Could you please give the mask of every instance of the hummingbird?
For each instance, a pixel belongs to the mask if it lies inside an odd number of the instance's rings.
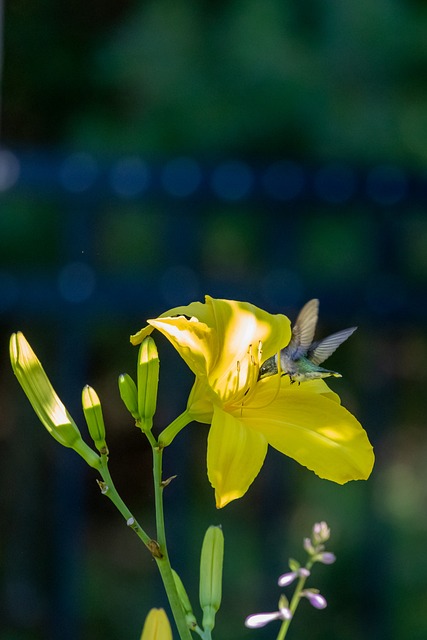
[[[280,365],[281,375],[288,375],[292,383],[296,382],[300,383],[308,380],[329,377],[342,377],[340,373],[320,367],[323,362],[355,331],[357,327],[348,328],[333,334],[320,341],[313,341],[318,318],[319,299],[312,299],[303,306],[293,327],[290,341],[288,345],[280,351]],[[262,364],[259,371],[259,379],[278,373],[278,354],[274,354]]]

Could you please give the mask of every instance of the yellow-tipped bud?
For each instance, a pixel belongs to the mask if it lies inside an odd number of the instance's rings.
[[[138,355],[137,378],[137,382],[139,425],[143,431],[151,431],[153,418],[156,410],[157,400],[157,393],[159,377],[159,359],[157,349],[154,341],[151,336],[147,336],[141,344]]]
[[[119,391],[121,398],[125,405],[127,409],[135,419],[135,420],[139,419],[138,406],[138,397],[137,388],[135,383],[131,376],[126,373],[120,375],[118,381]]]
[[[101,404],[98,396],[93,388],[86,384],[82,392],[82,402],[83,410],[90,436],[99,452],[104,455],[108,455],[108,449],[105,438],[106,437],[106,433]]]
[[[10,357],[13,370],[19,382],[37,415],[49,433],[62,445],[73,449],[82,456],[89,465],[95,468],[100,467],[100,458],[83,440],[77,426],[53,388],[40,362],[22,333],[18,332],[10,337]]]
[[[203,628],[211,630],[214,628],[215,620],[215,615],[219,608],[221,603],[222,593],[222,577],[224,546],[224,539],[221,527],[215,526],[210,526],[206,532],[202,546],[200,568],[200,582],[199,595],[200,603],[203,613]]]
[[[148,614],[145,621],[140,640],[172,640],[172,631],[166,614],[163,609],[158,609],[152,608]]]
[[[172,572],[178,595],[185,615],[187,625],[190,629],[194,629],[197,625],[197,621],[194,615],[191,604],[184,586],[178,574],[172,569]]]

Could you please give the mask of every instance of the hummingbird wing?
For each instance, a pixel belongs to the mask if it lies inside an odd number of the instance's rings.
[[[288,346],[285,348],[288,356],[294,360],[306,355],[312,343],[317,323],[318,317],[319,299],[312,299],[303,306],[292,329],[292,336]]]
[[[307,353],[307,357],[314,365],[319,365],[325,361],[348,337],[353,334],[357,327],[352,327],[333,334],[320,341],[312,343]]]

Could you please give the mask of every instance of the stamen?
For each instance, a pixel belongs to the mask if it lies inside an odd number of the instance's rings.
[[[244,405],[248,403],[255,392],[259,374],[260,363],[262,362],[262,342],[259,341],[255,352],[254,352],[252,343],[247,346],[246,352],[241,359],[236,360],[235,369],[236,376],[230,373],[230,383],[233,378],[232,387],[227,389],[224,399],[225,403],[229,400],[233,406],[241,404],[241,412],[243,409]],[[277,396],[278,389],[273,399]]]
[[[260,340],[258,346],[256,355],[253,354],[252,349],[252,344],[249,345],[247,353],[249,360],[247,370],[247,377],[245,383],[240,388],[242,389],[242,393],[237,396],[233,404],[237,404],[240,400],[242,401],[241,408],[241,414],[242,416],[244,404],[248,402],[255,392],[259,373],[259,367],[262,355],[262,344]]]
[[[282,374],[281,365],[281,353],[279,350],[276,355],[276,361],[278,372],[279,378]]]
[[[282,378],[285,373],[282,373],[280,362],[280,352],[278,352],[276,358],[277,359],[278,375],[270,376],[276,379],[276,388],[273,395],[271,399],[264,404],[256,404],[255,407],[257,409],[263,409],[267,407],[275,401],[280,391]],[[257,379],[257,383],[261,382]]]

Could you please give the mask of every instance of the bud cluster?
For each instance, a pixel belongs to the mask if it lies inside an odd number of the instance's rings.
[[[159,379],[159,359],[157,349],[154,341],[151,336],[147,336],[142,342],[139,350],[137,370],[137,385],[128,374],[120,374],[118,382],[120,395],[127,409],[136,421],[136,425],[144,432],[151,432],[152,425],[157,403],[157,395]]]
[[[317,562],[325,564],[332,564],[336,559],[334,554],[325,550],[324,543],[328,541],[330,536],[330,529],[325,522],[315,523],[310,537],[304,538],[303,547],[309,556],[305,566],[301,566],[299,562],[291,558],[289,562],[289,571],[281,575],[278,580],[278,586],[286,587],[297,581],[293,596],[290,602],[282,593],[280,598],[277,611],[250,615],[245,619],[245,626],[249,628],[257,628],[262,627],[274,620],[281,620],[282,624],[286,625],[285,633],[299,603],[302,598],[306,598],[311,605],[318,609],[324,609],[327,605],[327,601],[316,588],[304,588],[306,580],[311,574],[311,568]]]
[[[321,522],[314,525],[311,538],[305,538],[303,544],[304,548],[309,555],[311,560],[311,563],[320,562],[324,564],[330,564],[334,563],[336,559],[333,553],[325,551],[324,543],[328,541],[330,537],[330,530],[328,526],[325,522]]]

